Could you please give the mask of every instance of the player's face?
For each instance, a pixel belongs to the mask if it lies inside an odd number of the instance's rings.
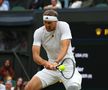
[[[56,29],[56,25],[57,21],[44,21],[44,23],[46,30],[50,32],[50,31],[54,31]]]

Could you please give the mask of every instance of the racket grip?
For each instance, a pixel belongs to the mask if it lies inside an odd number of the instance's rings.
[[[53,67],[53,70],[57,70],[59,68],[57,67]]]

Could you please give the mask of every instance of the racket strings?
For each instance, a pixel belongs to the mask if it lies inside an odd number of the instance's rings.
[[[75,70],[75,66],[76,66],[72,59],[69,59],[65,60],[64,61],[62,64],[65,66],[65,70],[63,71],[61,71],[63,77],[67,79],[68,79],[72,78]]]

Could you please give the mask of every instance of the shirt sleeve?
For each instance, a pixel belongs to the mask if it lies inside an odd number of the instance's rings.
[[[41,34],[40,30],[37,29],[34,33],[33,40],[33,45],[41,46]]]
[[[62,22],[61,31],[62,35],[61,36],[61,40],[68,39],[72,39],[71,31],[68,23],[64,22],[63,24]]]

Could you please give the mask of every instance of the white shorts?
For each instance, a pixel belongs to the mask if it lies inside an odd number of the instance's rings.
[[[81,89],[82,77],[78,71],[77,70],[76,68],[75,71],[75,72],[72,78],[70,79],[65,79],[61,74],[59,71],[56,71],[44,69],[42,71],[36,72],[38,73],[34,75],[37,76],[40,78],[40,79],[42,83],[42,88],[44,88],[50,85],[54,84],[59,81],[61,81],[64,85],[66,89],[67,89],[72,86],[77,86],[78,88],[78,90],[80,90]]]

